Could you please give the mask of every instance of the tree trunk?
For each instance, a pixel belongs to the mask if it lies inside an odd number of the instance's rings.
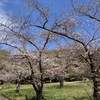
[[[43,100],[44,99],[43,95],[42,90],[38,91],[37,90],[36,96],[37,96],[36,100]]]
[[[100,75],[99,77],[100,72],[98,71],[99,72],[94,72],[93,79],[93,90],[94,88],[93,94],[94,100],[100,100]]]
[[[10,86],[10,82],[8,81],[6,81],[6,87],[9,88]]]
[[[92,76],[93,84],[93,96],[94,100],[100,100],[100,65],[96,66],[95,67],[94,58],[94,54],[88,53],[88,56],[90,61],[89,65],[90,64]]]
[[[27,93],[25,96],[26,100],[28,100],[28,98]]]
[[[43,82],[41,82],[41,85],[38,85],[38,83],[35,83],[33,79],[32,85],[36,93],[36,100],[43,100],[44,99],[43,94]]]
[[[17,83],[16,89],[16,93],[19,93],[20,91],[20,83]]]
[[[60,88],[63,88],[64,86],[64,80],[61,76],[59,79],[60,83]]]
[[[19,93],[20,91],[20,79],[17,79],[17,84],[16,89],[16,93]]]

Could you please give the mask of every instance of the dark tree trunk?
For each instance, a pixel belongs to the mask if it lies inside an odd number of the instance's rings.
[[[22,74],[22,72],[20,72],[19,77],[17,80],[16,93],[19,93],[20,91],[20,86]]]
[[[100,100],[100,78],[99,74],[100,74],[99,72],[94,72],[93,75],[94,73],[93,78],[93,90],[94,88],[93,94],[94,100]]]
[[[64,86],[64,80],[61,76],[59,79],[60,83],[60,88],[63,88]]]
[[[19,93],[20,91],[20,83],[17,83],[16,89],[16,93]]]
[[[95,61],[95,56],[94,53],[88,52],[88,58],[89,58],[89,61],[88,64],[90,65],[91,68],[91,73],[92,73],[92,80],[93,80],[93,98],[94,98],[94,100],[100,100],[100,66],[99,65],[95,65],[94,61]],[[87,48],[86,48],[87,49]],[[87,50],[86,51],[87,51]]]
[[[43,75],[41,74],[40,81],[40,84],[36,86],[39,88],[36,90],[37,99],[35,100],[43,100],[44,99],[43,94],[43,84],[44,86],[43,79]],[[39,67],[40,73],[43,73],[42,72],[42,61],[41,63],[42,52],[40,50],[39,55],[39,59],[40,57],[39,62]],[[38,83],[37,82],[37,84],[38,84]]]
[[[28,100],[28,96],[26,94],[25,96],[26,100]]]
[[[44,99],[43,94],[43,85],[44,85],[42,81],[41,81],[39,85],[38,85],[37,81],[35,84],[34,79],[32,84],[34,89],[36,93],[36,100],[43,100]]]
[[[43,99],[43,95],[42,91],[37,91],[36,95],[36,97],[37,95],[36,100],[43,100],[44,98]]]
[[[38,62],[39,64],[39,70],[41,74],[41,76],[39,78],[34,75],[34,70],[30,61],[29,57],[25,56],[27,58],[31,71],[31,73],[32,85],[36,93],[36,100],[43,100],[44,99],[43,94],[43,85],[44,85],[43,81],[42,68],[41,58],[41,54],[42,52],[40,50],[39,54],[39,58],[40,58]],[[39,81],[35,81],[34,78],[38,80]]]

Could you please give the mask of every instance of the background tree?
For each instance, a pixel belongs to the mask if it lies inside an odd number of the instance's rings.
[[[5,81],[7,82],[7,79],[9,80],[7,77],[8,75],[5,75],[5,71],[7,70],[5,69],[5,64],[4,63],[8,58],[10,54],[11,53],[5,50],[2,50],[2,49],[0,50],[0,80]],[[5,78],[6,77],[6,78]]]
[[[68,50],[64,49],[59,49],[61,50],[52,50],[53,55],[51,59],[52,59],[52,63],[54,63],[50,66],[52,66],[50,71],[51,71],[52,74],[53,72],[53,79],[57,79],[60,83],[60,88],[64,87],[64,82],[65,78],[67,78],[69,74],[67,73],[67,69],[69,66],[71,62],[70,63],[71,58],[70,53]]]
[[[4,66],[2,62],[5,61],[10,54],[11,53],[5,50],[0,50],[0,70],[2,70]]]

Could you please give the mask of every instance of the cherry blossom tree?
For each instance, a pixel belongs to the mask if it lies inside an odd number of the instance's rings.
[[[3,63],[7,58],[10,54],[11,53],[5,50],[0,50],[0,80],[5,81],[4,74],[5,74],[4,71],[1,70],[5,69],[5,64]]]
[[[51,70],[50,69],[49,67],[47,70],[49,69],[49,71],[51,71],[51,75],[52,77],[53,75],[52,79],[58,78],[57,79],[59,80],[60,84],[60,88],[64,87],[64,80],[67,76],[68,77],[69,74],[67,73],[67,69],[69,66],[71,62],[70,63],[71,58],[70,53],[69,51],[65,49],[60,49],[62,50],[54,50],[50,51],[52,52],[52,58],[50,59],[52,62],[53,63],[48,66],[51,66]]]
[[[11,17],[9,20],[7,19],[6,18],[7,22],[1,24],[1,28],[2,32],[1,31],[0,35],[1,33],[0,44],[9,46],[8,49],[9,49],[10,46],[10,50],[11,50],[11,47],[13,51],[11,52],[15,54],[13,55],[18,55],[19,59],[23,59],[25,60],[27,65],[29,66],[31,73],[31,78],[32,82],[31,82],[35,91],[36,91],[37,100],[39,100],[43,99],[43,83],[44,85],[43,78],[43,61],[42,61],[44,54],[43,56],[43,52],[46,48],[47,43],[51,41],[52,41],[52,37],[53,37],[50,33],[50,31],[47,35],[46,32],[47,31],[42,32],[38,32],[37,30],[36,34],[32,27],[26,27],[25,23],[26,18],[23,23],[21,19],[17,18],[16,19],[16,20],[14,19],[15,17],[14,15],[11,20]],[[21,71],[17,73],[21,74],[17,76],[19,76],[18,80],[18,84],[17,89],[19,92],[19,86],[20,86],[19,84],[21,79],[20,79],[22,75],[22,72],[24,71],[19,70]]]
[[[2,61],[3,66],[4,64],[2,71],[1,69],[0,77],[1,75],[0,79],[1,77],[3,81],[4,80],[6,82],[6,86],[9,87],[10,86],[10,82],[15,82],[17,80],[16,92],[20,92],[20,85],[21,79],[26,77],[30,75],[30,71],[28,66],[25,66],[25,63],[24,66],[23,66],[22,62],[18,62],[18,60],[16,63],[14,59],[10,59],[12,58],[10,54],[6,59],[7,60]]]
[[[47,44],[52,38],[52,36],[54,40],[58,39],[53,37],[59,37],[59,36],[63,37],[71,42],[75,41],[78,45],[77,46],[77,51],[79,51],[81,46],[82,51],[84,51],[83,55],[80,51],[79,55],[88,66],[90,67],[92,75],[93,85],[94,93],[93,91],[94,100],[99,100],[100,96],[100,71],[99,56],[97,57],[95,56],[99,54],[99,50],[100,46],[99,44],[100,40],[100,35],[99,33],[100,29],[99,10],[100,6],[99,8],[100,1],[93,1],[86,4],[82,5],[81,6],[79,2],[76,6],[75,1],[72,5],[73,7],[73,11],[71,12],[65,9],[65,13],[61,13],[60,15],[55,17],[55,15],[51,14],[50,9],[50,7],[46,7],[42,5],[38,2],[34,0],[25,0],[25,5],[29,8],[27,14],[28,15],[23,15],[17,16],[19,15],[14,15],[12,18],[10,15],[7,19],[7,21],[0,24],[1,25],[0,38],[1,44],[3,44],[8,45],[15,48],[21,52],[27,60],[29,64],[31,71],[31,73],[32,77],[36,77],[36,78],[32,78],[32,84],[37,94],[37,95],[37,100],[41,100],[42,97],[42,93],[43,83],[41,80],[43,80],[43,76],[42,71],[43,73],[42,66],[42,52],[44,51]],[[30,54],[26,48],[28,48],[29,44],[32,46],[32,49],[37,51],[37,56],[38,60],[36,60],[36,61],[39,69],[35,71],[36,72],[41,72],[36,76],[40,77],[38,79],[39,81],[40,79],[40,83],[33,79],[37,79],[33,69],[32,66],[31,59],[32,61],[32,54],[31,52]],[[40,38],[36,37],[42,35],[38,33],[42,33],[45,29],[46,33],[45,35],[43,35],[45,39]],[[38,29],[37,33],[36,31],[37,34],[34,34],[36,29]],[[34,17],[34,16],[36,12],[36,17]],[[40,98],[38,98],[39,95]]]
[[[39,20],[35,22],[31,22],[27,24],[38,28],[46,30],[54,34],[59,35],[76,42],[82,47],[85,53],[85,55],[81,55],[80,53],[81,56],[90,67],[91,69],[93,84],[93,90],[94,88],[93,96],[95,100],[99,100],[100,96],[100,76],[99,74],[100,70],[99,63],[97,67],[97,60],[95,60],[95,56],[94,56],[97,51],[98,53],[99,48],[100,48],[99,44],[100,40],[99,28],[100,24],[99,15],[100,12],[99,11],[100,5],[99,7],[100,1],[96,0],[96,1],[87,2],[87,4],[80,4],[81,2],[76,4],[75,6],[75,2],[78,0],[72,1],[73,10],[75,10],[71,12],[73,13],[67,13],[69,12],[65,11],[65,15],[63,12],[62,17],[56,17],[56,18],[52,15],[51,17],[50,14],[50,8],[48,7],[44,7],[40,4],[34,0],[30,0],[26,2],[26,5],[30,8],[36,10],[39,15],[38,15]],[[52,23],[50,22],[52,19]]]

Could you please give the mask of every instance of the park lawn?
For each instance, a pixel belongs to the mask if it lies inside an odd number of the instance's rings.
[[[44,85],[44,89],[43,93],[44,93],[45,100],[91,100],[91,98],[90,98],[92,95],[93,90],[92,89],[92,82],[83,82],[77,81],[75,82],[66,82],[64,83],[65,87],[61,89],[59,87],[59,83],[48,83]],[[5,86],[3,87],[2,92],[4,95],[13,100],[26,100],[25,97],[25,95],[27,95],[29,99],[30,100],[35,100],[35,93],[33,89],[32,85],[21,85],[21,92],[19,93],[15,93],[15,91],[16,85],[11,85],[11,87],[9,88],[5,88]]]

